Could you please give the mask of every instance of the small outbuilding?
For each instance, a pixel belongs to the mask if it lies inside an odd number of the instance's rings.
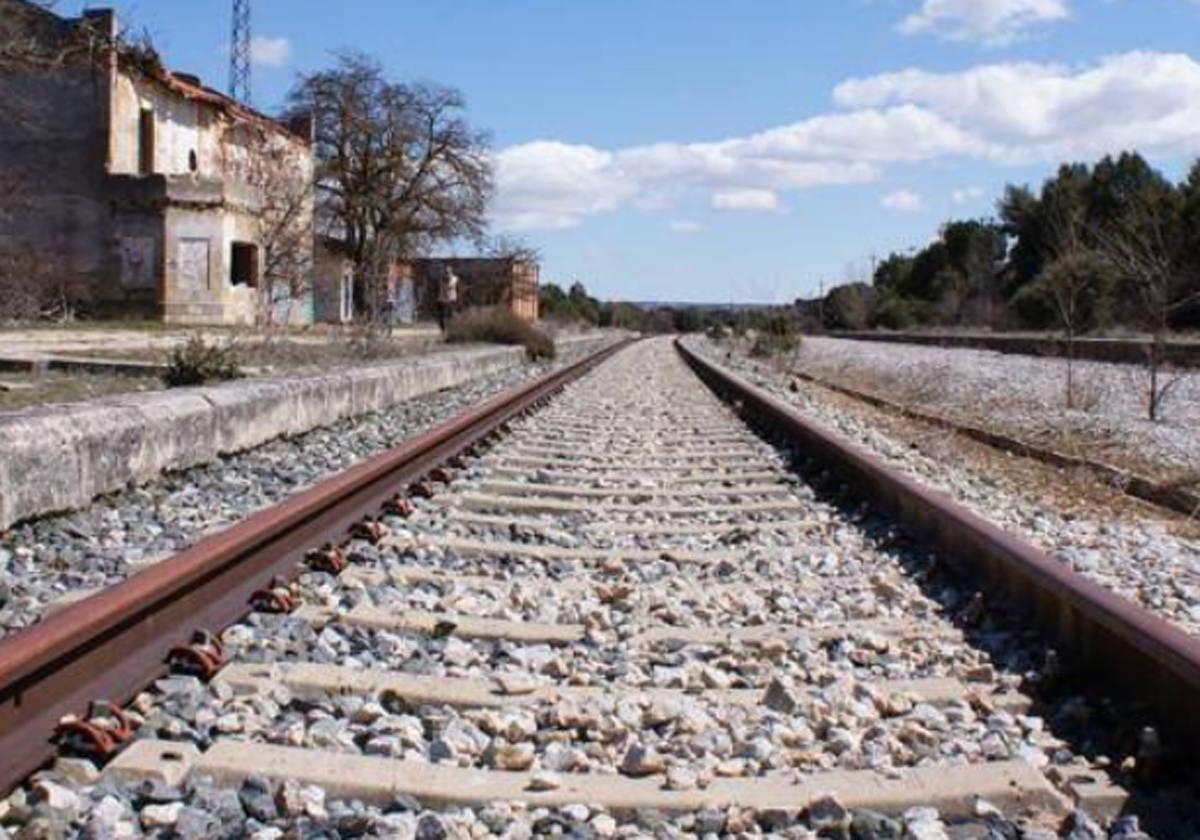
[[[535,321],[539,316],[539,265],[534,261],[522,258],[503,258],[448,257],[415,259],[397,262],[389,269],[385,288],[381,288],[379,305],[390,302],[395,320],[404,323],[437,318],[438,289],[451,270],[458,279],[459,306],[465,307],[501,305],[508,308],[524,320]],[[367,288],[356,279],[353,264],[341,243],[334,239],[321,238],[318,243],[313,297],[317,321],[343,323],[367,316]]]

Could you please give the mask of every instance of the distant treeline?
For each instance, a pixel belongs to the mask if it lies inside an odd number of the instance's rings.
[[[567,291],[554,283],[543,283],[538,287],[541,318],[569,322],[580,322],[602,327],[616,327],[652,333],[697,332],[714,323],[733,323],[739,316],[732,311],[724,312],[719,306],[709,310],[692,306],[675,306],[664,304],[650,306],[624,302],[601,301],[591,296],[583,284],[576,281]]]
[[[996,219],[948,221],[935,241],[916,252],[891,254],[877,266],[870,281],[838,285],[821,299],[797,301],[798,315],[812,325],[832,329],[951,327],[1061,329],[1074,333],[1113,327],[1153,331],[1200,329],[1200,160],[1181,184],[1173,184],[1136,153],[1104,158],[1093,166],[1079,163],[1064,165],[1036,191],[1024,186],[1008,186],[998,203]]]

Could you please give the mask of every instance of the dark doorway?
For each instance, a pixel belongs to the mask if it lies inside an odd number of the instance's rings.
[[[232,242],[230,284],[257,287],[259,266],[258,253],[258,246],[252,243],[240,242]]]

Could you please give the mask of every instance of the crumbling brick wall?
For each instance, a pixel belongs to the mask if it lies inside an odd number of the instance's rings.
[[[66,287],[76,287],[77,296],[95,306],[132,302],[110,283],[118,265],[106,233],[109,211],[105,191],[106,133],[108,92],[106,71],[89,57],[68,50],[70,29],[58,19],[16,0],[0,0],[0,16],[5,22],[0,38],[21,38],[40,45],[45,50],[0,66],[0,192],[3,196],[0,226],[0,282],[8,286],[25,283],[35,286],[46,305]]]
[[[312,258],[312,154],[304,137],[202,85],[198,79],[165,70],[155,55],[119,44],[112,13],[96,12],[77,20],[63,19],[23,0],[0,0],[0,35],[20,29],[22,41],[43,46],[48,60],[0,67],[0,193],[8,198],[0,208],[0,279],[45,291],[75,284],[94,314],[153,315],[179,323],[248,323],[276,310],[281,301],[262,282],[279,276],[279,261],[267,262],[269,187],[282,185],[296,194],[300,211],[288,216],[289,283],[282,301],[285,316],[297,321],[311,321],[312,307],[303,275]],[[85,34],[89,49],[62,51],[62,44],[75,44]]]

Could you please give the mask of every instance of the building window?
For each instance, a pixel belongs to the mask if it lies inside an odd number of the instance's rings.
[[[344,323],[352,321],[354,316],[354,277],[352,272],[346,271],[341,278],[340,291],[340,303],[339,320]]]
[[[154,113],[152,109],[145,108],[140,111],[138,131],[138,150],[139,172],[143,176],[153,174],[155,170],[155,136],[156,126]]]
[[[232,247],[230,265],[230,279],[231,285],[240,285],[252,287],[257,287],[259,270],[258,245],[244,242],[233,242]]]
[[[193,173],[197,172],[198,168],[198,157],[195,150],[190,150],[188,154],[188,161],[189,171]]]

